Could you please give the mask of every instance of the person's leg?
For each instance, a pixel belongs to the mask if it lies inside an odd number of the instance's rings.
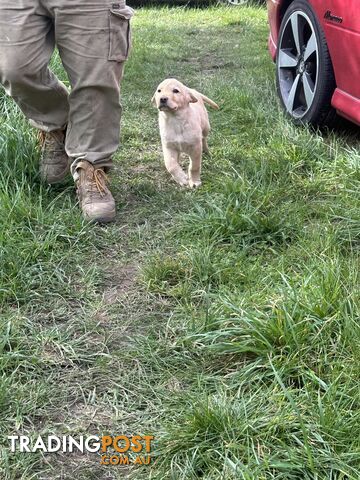
[[[56,41],[62,61],[71,83],[69,124],[67,132],[66,149],[69,156],[73,161],[72,171],[76,178],[76,167],[81,161],[85,160],[97,168],[109,168],[112,164],[111,157],[118,147],[119,141],[121,112],[120,95],[120,82],[122,77],[124,63],[127,58],[130,45],[130,27],[129,20],[133,13],[132,9],[126,5],[124,0],[113,3],[107,0],[87,0],[86,2],[70,0],[48,0],[53,7],[55,22]]]
[[[0,81],[9,95],[13,97],[17,104],[34,126],[47,132],[59,130],[66,125],[68,117],[68,93],[66,88],[53,74],[47,67],[54,48],[54,32],[52,20],[48,17],[38,0],[0,0]]]
[[[133,13],[132,9],[127,7],[124,0],[112,3],[107,0],[88,0],[84,2],[77,0],[48,0],[49,8],[55,19],[55,38],[61,58],[71,84],[69,121],[66,140],[66,151],[72,161],[71,170],[77,185],[78,197],[85,217],[90,220],[103,222],[112,221],[115,216],[115,202],[106,184],[106,177],[102,173],[112,166],[112,156],[118,148],[119,142],[121,112],[120,95],[120,82],[122,77],[124,63],[127,58],[130,46],[130,19]]]
[[[20,108],[33,126],[43,131],[42,153],[40,163],[40,171],[42,179],[48,183],[55,183],[63,180],[69,172],[69,161],[65,151],[65,135],[64,131],[68,118],[69,109],[67,89],[47,67],[54,49],[54,29],[53,22],[39,0],[1,0],[0,5],[0,82],[4,87],[7,93],[12,96]]]

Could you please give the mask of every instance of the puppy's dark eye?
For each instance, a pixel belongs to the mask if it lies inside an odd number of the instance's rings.
[[[173,89],[173,93],[177,94],[180,93],[178,89]]]
[[[161,93],[161,89],[158,89],[158,93]]]

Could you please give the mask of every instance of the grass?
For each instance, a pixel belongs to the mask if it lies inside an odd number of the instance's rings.
[[[134,47],[123,82],[124,111],[122,141],[112,182],[119,209],[116,223],[106,228],[84,224],[77,209],[72,183],[51,189],[41,185],[37,172],[38,152],[36,136],[9,99],[1,93],[0,254],[0,332],[0,425],[2,436],[0,475],[4,480],[133,478],[138,479],[348,480],[360,478],[359,314],[360,178],[359,140],[355,130],[322,133],[294,127],[282,116],[274,91],[274,69],[266,50],[267,30],[265,9],[257,7],[203,9],[148,9],[139,11],[134,22]],[[202,91],[222,105],[220,112],[212,112],[211,156],[204,159],[203,188],[194,192],[180,189],[170,182],[162,164],[156,118],[150,99],[158,81],[172,75]],[[101,467],[96,456],[10,454],[5,438],[18,432],[34,436],[41,434],[140,433],[156,435],[155,460],[151,467],[128,469]],[[55,72],[67,82],[57,55],[52,62]]]

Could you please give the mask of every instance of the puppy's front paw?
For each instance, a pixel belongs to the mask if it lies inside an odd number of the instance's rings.
[[[185,187],[189,185],[189,181],[187,176],[184,174],[185,175],[180,175],[172,178],[174,178],[174,179],[180,186]]]
[[[192,188],[197,188],[201,186],[201,182],[200,180],[196,181],[194,181],[190,179],[189,182],[189,187]]]
[[[184,179],[177,182],[181,187],[187,187],[189,185],[189,181],[186,179]]]

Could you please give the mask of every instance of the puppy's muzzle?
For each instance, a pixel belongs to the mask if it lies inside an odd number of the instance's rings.
[[[159,101],[159,105],[158,107],[160,111],[169,111],[173,112],[177,111],[177,106],[171,107],[171,101],[169,106],[169,98],[167,97],[161,97]]]

